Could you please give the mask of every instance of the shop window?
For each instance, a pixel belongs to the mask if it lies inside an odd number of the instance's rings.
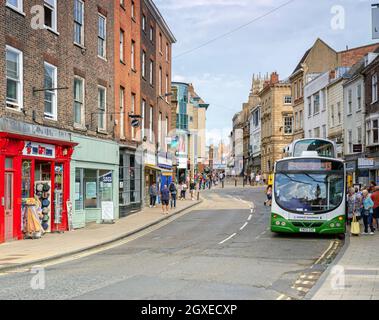
[[[22,164],[22,199],[24,199],[31,198],[32,194],[31,189],[32,191],[31,184],[31,161],[23,161]]]
[[[105,201],[113,202],[113,171],[106,170],[84,169],[76,169],[75,184],[75,210],[79,211],[87,209],[97,209],[101,208],[101,203]]]
[[[112,171],[99,170],[99,176],[98,180],[99,184],[99,197],[100,202],[104,202],[105,201],[112,202],[113,200],[113,176]],[[101,203],[100,203],[100,207],[101,207]]]
[[[75,209],[76,211],[80,211],[84,209],[84,205],[83,196],[84,192],[83,191],[83,170],[81,169],[76,169],[75,176]]]
[[[119,174],[120,182],[120,191],[119,195],[120,205],[123,206],[138,203],[141,201],[140,179],[142,172],[141,166],[138,163],[134,155],[128,155],[124,158],[122,155],[120,161],[120,176]]]

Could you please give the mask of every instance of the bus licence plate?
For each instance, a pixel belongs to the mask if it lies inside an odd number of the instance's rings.
[[[316,231],[316,229],[314,228],[300,228],[300,232],[309,233],[315,233]]]

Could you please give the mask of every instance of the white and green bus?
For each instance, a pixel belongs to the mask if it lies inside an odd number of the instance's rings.
[[[331,234],[344,234],[346,230],[345,199],[346,195],[345,166],[344,161],[336,158],[336,147],[334,142],[322,139],[302,139],[294,142],[285,149],[286,157],[275,164],[272,206],[271,231],[277,233],[308,233]]]

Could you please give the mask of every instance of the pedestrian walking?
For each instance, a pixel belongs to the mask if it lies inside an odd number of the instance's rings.
[[[350,187],[348,192],[347,199],[347,218],[348,224],[352,224],[351,223],[355,216],[358,222],[361,216],[361,212],[362,200],[359,194],[357,194],[355,189]]]
[[[260,185],[261,177],[259,173],[258,173],[255,178],[256,186],[259,186]]]
[[[192,180],[191,179],[190,188],[190,192],[191,200],[193,201],[195,200],[194,195],[196,187],[196,183]]]
[[[371,231],[369,235],[373,235],[375,230],[373,226],[373,207],[374,203],[369,194],[368,190],[364,190],[363,193],[363,212],[364,232],[363,234],[366,235],[368,234],[368,228],[369,226]]]
[[[379,230],[379,187],[375,187],[371,196],[371,200],[372,199],[374,203],[373,208],[374,226],[376,226],[376,229]]]
[[[371,181],[369,187],[368,191],[369,191],[370,194],[372,194],[375,190],[377,186],[375,182],[373,181]]]
[[[156,207],[156,203],[158,192],[157,188],[156,183],[154,183],[150,186],[149,190],[150,200],[150,208]]]
[[[187,185],[188,184],[184,183],[182,185],[182,194],[181,196],[182,200],[186,200]]]
[[[161,196],[162,208],[163,214],[169,214],[169,208],[170,192],[167,186],[168,185],[164,185],[164,186],[161,191]]]
[[[174,208],[176,208],[177,192],[177,190],[176,181],[172,181],[169,186],[170,196],[171,194],[171,199],[170,203],[171,209]]]

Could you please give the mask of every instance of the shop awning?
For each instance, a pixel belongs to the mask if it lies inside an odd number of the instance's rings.
[[[172,170],[170,170],[164,169],[154,165],[146,164],[145,163],[145,168],[146,168],[162,172],[163,175],[170,175],[172,174]]]

